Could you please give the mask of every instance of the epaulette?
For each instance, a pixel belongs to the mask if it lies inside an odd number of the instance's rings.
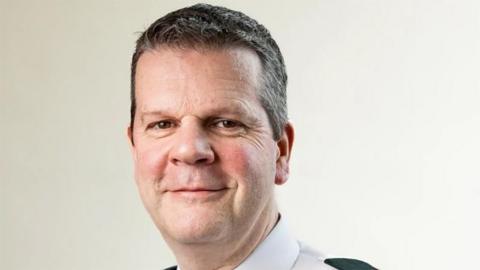
[[[359,260],[346,258],[331,258],[324,260],[324,264],[325,263],[339,270],[378,270],[378,269],[365,262]]]

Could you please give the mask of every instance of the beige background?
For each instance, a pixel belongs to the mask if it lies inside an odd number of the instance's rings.
[[[480,221],[480,141],[480,5],[478,1],[441,0],[335,0],[311,1],[212,1],[247,13],[268,27],[284,52],[290,79],[289,86],[290,116],[298,128],[292,163],[293,169],[290,181],[277,190],[282,212],[299,238],[322,251],[334,255],[362,258],[382,269],[473,269],[477,264]],[[0,8],[0,130],[0,200],[0,269],[160,269],[175,262],[140,203],[132,177],[132,166],[125,136],[129,113],[129,66],[137,31],[143,30],[155,19],[169,11],[194,2],[187,1],[109,1],[2,0]]]

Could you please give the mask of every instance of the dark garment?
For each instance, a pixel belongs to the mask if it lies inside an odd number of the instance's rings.
[[[358,260],[354,259],[342,258],[332,258],[324,260],[324,264],[325,263],[337,269],[342,270],[378,270],[369,264],[365,262]]]

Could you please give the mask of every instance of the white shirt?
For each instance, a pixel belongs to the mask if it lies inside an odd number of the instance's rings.
[[[291,235],[282,217],[273,229],[263,242],[238,266],[234,270],[322,270],[334,270],[336,269],[322,262],[327,258],[322,253],[318,252],[299,242]],[[180,270],[179,266],[177,269]]]
[[[323,262],[326,258],[323,254],[297,241],[291,234],[287,226],[285,221],[281,218],[265,240],[234,270],[264,270],[268,269],[283,270],[336,270]]]

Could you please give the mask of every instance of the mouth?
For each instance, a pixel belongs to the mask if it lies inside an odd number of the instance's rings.
[[[221,197],[222,196],[227,192],[228,188],[209,189],[207,188],[196,188],[192,189],[179,189],[168,192],[173,196],[179,198],[191,200],[210,200]]]

